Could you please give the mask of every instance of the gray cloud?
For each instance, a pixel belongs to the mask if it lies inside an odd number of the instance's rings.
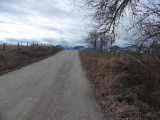
[[[74,15],[72,15],[71,11],[69,12],[62,7],[64,6],[59,6],[59,2],[55,0],[44,0],[46,1],[38,0],[0,0],[0,12],[3,13],[7,13],[9,14],[18,16],[19,15],[23,15],[23,16],[31,14],[34,12],[40,15],[41,16],[48,17],[53,18],[51,17],[55,18],[74,17]]]
[[[60,1],[56,0],[0,0],[0,24],[1,22],[0,34],[2,33],[1,37],[0,35],[0,40],[6,41],[8,43],[15,43],[22,40],[24,43],[27,42],[31,42],[35,40],[40,42],[41,43],[45,43],[64,44],[68,44],[72,45],[81,44],[81,36],[85,33],[81,30],[85,28],[84,27],[82,22],[79,22],[80,16],[76,13],[72,13],[72,10],[74,6],[67,0]]]
[[[70,42],[62,39],[56,44],[65,45],[72,45]]]
[[[0,30],[0,32],[5,33],[10,33],[8,31],[4,30]]]
[[[67,41],[62,37],[63,38],[57,38],[59,39],[53,38],[43,38],[43,41],[47,42],[45,43],[50,43],[54,45],[60,45],[58,44],[63,45],[71,45],[71,42]],[[56,41],[57,41],[57,42],[56,43]]]
[[[32,4],[33,4],[33,10],[38,13],[38,14],[43,16],[45,17],[56,18],[60,19],[65,18],[76,17],[72,14],[71,10],[69,11],[64,8],[62,8],[66,6],[61,6],[61,4],[60,4],[62,1],[61,2],[56,0],[46,0],[44,1],[40,0],[42,1],[36,0],[34,0]],[[65,3],[69,5],[69,2],[66,3],[66,1],[64,0],[63,2]]]
[[[12,43],[16,42],[19,42],[19,40],[14,38],[7,38],[7,40],[6,38],[7,42],[12,42],[10,43],[14,42]]]
[[[53,43],[55,40],[55,38],[43,38],[43,42],[44,41],[48,43]]]
[[[64,30],[63,29],[59,29],[51,26],[45,26],[45,28],[46,30],[58,32],[59,34],[63,34],[64,32]]]
[[[25,15],[29,12],[28,11],[27,7],[25,7],[27,4],[26,0],[21,1],[19,0],[0,0],[0,11],[1,13],[5,13],[6,14],[7,13],[13,15],[17,15],[15,16],[20,15]]]
[[[23,43],[25,43],[30,42],[30,44],[32,40],[33,41],[32,39],[19,39],[11,38],[7,38],[6,37],[7,43],[17,43],[23,41]]]

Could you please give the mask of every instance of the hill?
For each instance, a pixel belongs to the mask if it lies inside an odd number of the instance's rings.
[[[61,45],[55,45],[58,47],[68,50],[81,50],[86,48],[83,46],[73,46],[75,47]]]

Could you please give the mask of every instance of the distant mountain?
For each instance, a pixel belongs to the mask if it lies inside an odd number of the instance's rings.
[[[72,47],[61,45],[56,45],[56,46],[64,49],[71,50],[72,48]]]
[[[129,50],[134,51],[138,51],[136,50],[140,47],[135,45],[125,46],[121,46],[123,47],[118,46],[114,45],[116,46],[111,46],[110,49],[115,50],[125,51]]]
[[[122,48],[123,49],[134,49],[138,48],[138,46],[132,45],[131,46],[127,46]]]
[[[78,50],[85,49],[85,47],[83,46],[73,46],[75,47],[61,45],[58,45],[56,46],[67,50]]]
[[[28,46],[38,46],[38,44],[31,44]]]
[[[76,46],[71,49],[76,50],[81,50],[86,48],[83,46]]]
[[[64,49],[64,47],[60,45],[56,45],[56,47],[59,47]]]
[[[110,49],[117,50],[121,49],[120,48],[119,46],[111,46]]]

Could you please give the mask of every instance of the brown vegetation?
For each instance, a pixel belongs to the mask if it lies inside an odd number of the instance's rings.
[[[103,59],[109,56],[106,56],[106,54],[98,51],[94,51],[94,52],[86,50],[87,51],[82,50],[84,51],[80,51],[81,60],[84,67],[87,71],[87,76],[92,83],[93,85],[94,91],[95,89],[95,94],[99,102],[102,106],[104,110],[104,114],[108,120],[111,119],[117,119],[116,113],[117,115],[117,108],[121,107],[112,99],[112,94],[109,88],[102,77],[99,75],[97,67],[97,61],[98,63],[99,59]]]
[[[150,69],[153,70],[151,71],[158,75],[160,74],[160,56],[159,55],[160,53],[154,54],[147,54],[143,53],[141,54],[132,52],[128,52],[130,53],[126,53],[130,55],[130,56],[134,56],[132,57],[136,58],[140,61],[146,66]],[[156,52],[158,52],[157,50]]]
[[[142,74],[138,72],[136,68],[134,70],[133,66],[131,71],[131,65],[127,63],[121,59],[117,58],[111,58],[107,57],[101,58],[97,57],[97,59],[86,53],[90,52],[93,54],[96,52],[97,55],[97,51],[85,51],[81,51],[83,62],[85,58],[85,63],[89,63],[91,61],[95,61],[89,66],[95,66],[94,71],[89,68],[91,67],[87,67],[88,72],[89,71],[90,79],[94,81],[101,81],[98,83],[104,83],[98,85],[99,89],[105,89],[102,91],[97,91],[101,93],[98,93],[105,96],[104,100],[106,103],[108,98],[113,98],[109,100],[111,101],[117,102],[120,104],[115,107],[114,114],[119,116],[119,118],[124,119],[128,119],[128,118],[133,120],[138,119],[155,119],[155,120],[160,118],[160,97],[159,93],[160,89],[159,85],[158,85],[149,79],[148,79],[147,75]],[[96,78],[92,75],[96,73]],[[111,92],[109,97],[108,95],[109,91]],[[99,54],[101,54],[100,51]],[[98,80],[95,79],[97,78]]]
[[[0,54],[0,74],[3,74],[9,71],[19,68],[28,64],[39,60],[54,54],[60,51],[61,50],[63,49],[52,46],[46,46],[40,47],[41,46],[27,49],[23,49],[17,50],[19,49],[14,49],[6,50],[6,52],[1,51]],[[11,48],[15,48],[14,46]]]

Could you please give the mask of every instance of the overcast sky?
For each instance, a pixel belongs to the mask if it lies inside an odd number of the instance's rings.
[[[71,1],[67,0],[0,0],[0,43],[4,43],[17,44],[17,42],[22,40],[23,43],[30,42],[48,43],[56,45],[58,44],[74,46],[72,45],[83,45],[85,44],[82,37],[85,33],[84,20],[82,16],[78,11],[74,10],[74,5]]]

